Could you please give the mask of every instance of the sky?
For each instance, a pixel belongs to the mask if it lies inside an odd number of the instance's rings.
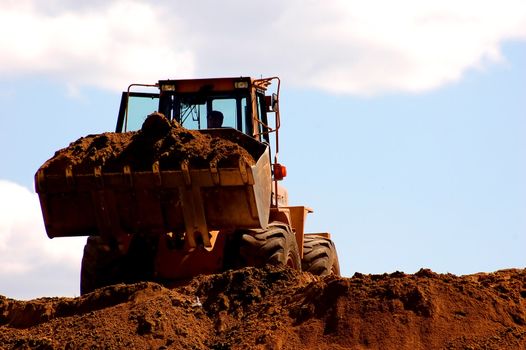
[[[235,76],[279,76],[281,80],[280,160],[289,169],[285,182],[291,204],[313,207],[306,222],[308,232],[330,232],[335,242],[343,275],[400,271],[412,274],[422,268],[458,275],[509,268],[524,268],[526,264],[526,43],[526,2],[520,0],[480,1],[353,0],[227,1],[93,1],[83,4],[62,0],[3,0],[0,5],[0,32],[10,34],[0,36],[0,275],[0,294],[17,299],[79,295],[80,264],[85,238],[47,238],[33,181],[34,172],[57,151],[82,136],[114,130],[121,92],[131,83],[152,83],[165,79]]]

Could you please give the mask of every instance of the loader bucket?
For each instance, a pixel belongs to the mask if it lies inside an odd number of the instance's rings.
[[[211,163],[208,169],[192,169],[183,161],[180,170],[162,170],[157,162],[147,171],[134,171],[128,165],[118,172],[103,172],[100,167],[94,167],[92,173],[75,174],[70,167],[65,168],[62,174],[48,174],[41,167],[35,176],[35,185],[40,201],[46,230],[49,237],[98,235],[107,237],[140,233],[158,236],[170,232],[186,233],[185,240],[190,247],[196,247],[196,238],[200,237],[205,246],[211,246],[208,233],[213,230],[245,228],[266,228],[269,220],[271,184],[271,172],[268,146],[236,130],[227,128],[203,130],[199,132],[223,138],[238,144],[247,150],[257,163],[250,165],[241,160],[237,166],[224,168]]]

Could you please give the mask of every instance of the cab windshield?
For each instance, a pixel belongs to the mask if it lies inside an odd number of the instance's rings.
[[[226,128],[233,128],[251,135],[252,124],[248,94],[236,91],[228,94],[209,94],[205,95],[187,94],[168,94],[164,92],[162,96],[151,93],[129,93],[126,113],[119,119],[123,119],[121,131],[132,131],[140,129],[147,116],[153,112],[157,111],[162,113],[171,120],[175,120],[187,129]],[[218,115],[222,116],[220,123],[216,122]],[[216,119],[215,124],[210,121],[214,115]]]

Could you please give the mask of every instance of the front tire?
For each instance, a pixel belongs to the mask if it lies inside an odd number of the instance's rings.
[[[116,243],[98,236],[94,236],[88,237],[84,250],[81,268],[81,277],[80,290],[81,294],[85,294],[94,291],[95,289],[120,283],[132,283],[153,280],[154,272],[154,266],[157,244],[157,240],[138,235],[134,235],[126,252],[122,252],[118,247]]]
[[[84,250],[81,267],[80,290],[81,295],[91,292],[98,288],[118,283],[124,281],[123,272],[124,256],[114,244],[97,236],[90,236],[87,240]]]

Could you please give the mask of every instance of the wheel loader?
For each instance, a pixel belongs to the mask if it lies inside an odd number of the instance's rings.
[[[107,285],[150,280],[171,286],[201,274],[209,274],[247,266],[284,265],[318,275],[339,274],[339,265],[335,246],[328,233],[304,233],[305,218],[312,210],[305,206],[289,206],[287,190],[278,183],[286,176],[286,168],[278,162],[280,121],[279,104],[280,79],[276,77],[260,79],[235,77],[206,79],[162,80],[155,84],[132,84],[122,94],[115,133],[104,133],[106,138],[117,135],[136,138],[148,132],[153,133],[151,125],[176,127],[184,131],[181,135],[195,135],[206,138],[211,152],[223,141],[247,151],[252,162],[240,157],[234,162],[211,161],[198,166],[183,158],[168,166],[161,157],[135,162],[143,156],[143,146],[125,148],[129,155],[116,166],[104,155],[99,163],[81,167],[71,162],[56,160],[54,171],[46,163],[35,173],[35,187],[38,194],[48,237],[88,236],[82,260],[80,289],[82,295]],[[186,141],[178,139],[180,149],[186,147]],[[93,156],[85,153],[81,162]],[[211,121],[212,116],[219,116],[221,120]],[[147,147],[156,147],[161,141]]]

